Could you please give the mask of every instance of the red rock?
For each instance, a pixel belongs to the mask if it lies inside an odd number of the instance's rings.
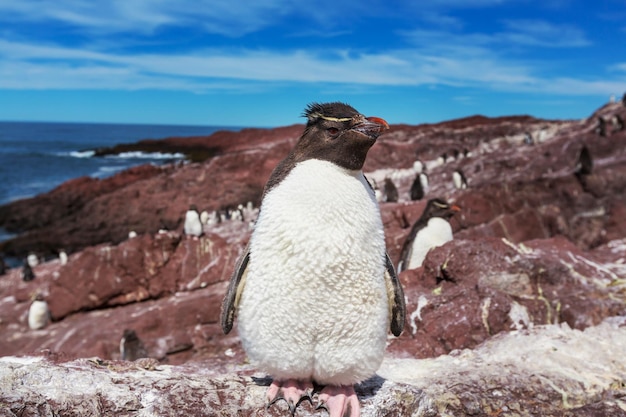
[[[456,239],[428,253],[423,267],[400,274],[408,301],[408,324],[402,337],[390,340],[390,352],[399,356],[428,357],[477,346],[497,334],[513,329],[563,322],[579,330],[598,323],[606,317],[625,313],[624,270],[626,223],[626,148],[619,142],[626,139],[626,132],[617,132],[604,139],[593,134],[594,121],[545,121],[524,117],[496,118],[474,117],[435,125],[393,126],[373,148],[365,170],[370,178],[381,178],[393,169],[408,169],[418,157],[423,161],[434,160],[444,152],[467,148],[473,155],[428,168],[430,186],[424,201],[408,202],[408,190],[415,174],[410,173],[397,180],[401,202],[380,204],[389,254],[395,263],[412,223],[420,216],[427,198],[438,196],[456,202],[463,210],[451,219]],[[224,337],[218,323],[221,299],[236,259],[251,234],[247,224],[229,221],[206,230],[204,237],[196,239],[181,236],[182,216],[192,202],[201,210],[215,210],[261,200],[262,187],[276,164],[287,154],[303,127],[292,127],[217,133],[206,146],[219,146],[221,151],[206,161],[158,168],[137,168],[105,180],[76,179],[46,195],[0,208],[0,224],[32,228],[30,232],[0,246],[0,250],[21,254],[32,249],[49,254],[61,247],[74,251],[67,266],[53,260],[35,267],[36,280],[25,284],[14,269],[0,279],[0,356],[50,350],[73,356],[99,356],[106,359],[118,359],[119,340],[125,327],[135,330],[153,357],[174,363],[223,356],[228,349],[236,362],[244,359],[235,331]],[[31,298],[39,291],[46,295],[55,321],[41,331],[29,331],[25,318]],[[574,174],[581,145],[587,146],[594,159],[593,172],[580,180]],[[471,185],[465,190],[456,190],[451,181],[451,170],[462,167]],[[540,128],[548,132],[546,140],[531,146],[520,144],[527,130],[539,137]],[[626,108],[608,104],[593,116],[621,113],[626,118]],[[128,240],[130,229],[140,236]],[[168,233],[156,234],[163,227]]]

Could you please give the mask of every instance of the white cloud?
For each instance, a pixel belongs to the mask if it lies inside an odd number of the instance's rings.
[[[491,53],[497,50],[503,51],[512,46],[549,47],[559,48],[568,47],[582,47],[592,45],[581,30],[570,25],[557,25],[541,20],[505,20],[503,31],[496,31],[492,33],[466,33],[459,31],[418,29],[410,31],[403,31],[399,33],[417,47],[422,49],[443,51],[456,54],[464,54]]]
[[[303,0],[265,0],[245,1],[223,0],[114,0],[103,1],[83,0],[57,0],[53,1],[41,0],[2,0],[0,4],[0,20],[5,19],[9,21],[17,19],[28,22],[55,21],[75,26],[84,33],[111,34],[123,32],[150,34],[165,25],[180,27],[193,27],[208,33],[218,34],[231,37],[239,37],[284,22],[285,16],[298,16],[309,20],[324,28],[334,27],[347,14],[362,16],[375,16],[380,7],[387,7],[383,0],[377,0],[378,5],[366,3],[356,0],[338,2],[334,0],[318,0],[313,3]]]
[[[543,20],[519,19],[515,20],[505,20],[504,23],[506,30],[494,36],[494,41],[500,38],[509,42],[520,45],[551,47],[582,47],[591,45],[591,43],[586,37],[583,31],[576,27],[571,25],[561,24],[556,24]]]
[[[541,77],[532,68],[525,65],[500,59],[481,47],[470,49],[459,47],[465,52],[455,55],[444,48],[438,56],[431,47],[427,53],[418,49],[389,50],[381,54],[356,54],[341,50],[329,51],[296,50],[292,51],[204,50],[185,55],[147,54],[124,55],[80,49],[0,41],[0,89],[86,89],[96,87],[102,89],[164,89],[200,92],[218,89],[241,90],[266,83],[323,83],[371,86],[411,86],[438,85],[459,86],[502,91],[546,93],[569,95],[609,94],[626,89],[626,79],[584,80],[571,77]],[[626,63],[615,67],[621,71],[626,70]]]
[[[191,24],[203,27],[206,31],[231,36],[238,36],[255,31],[272,23],[277,18],[293,11],[292,1],[284,0],[261,0],[253,2],[240,2],[229,0],[180,0],[176,1],[128,0],[95,1],[87,0],[59,0],[52,2],[44,0],[5,0],[0,3],[0,13],[7,19],[19,19],[23,21],[35,22],[51,20],[77,26],[86,32],[113,33],[128,31],[139,33],[150,33],[162,25],[174,25],[183,26]]]
[[[610,70],[615,71],[622,71],[626,72],[626,62],[622,63],[619,63],[611,66],[610,69]]]

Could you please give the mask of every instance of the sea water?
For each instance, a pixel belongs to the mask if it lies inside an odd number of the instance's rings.
[[[162,154],[134,152],[124,153],[116,156],[94,157],[93,150],[103,147],[109,147],[122,143],[133,143],[143,139],[160,139],[170,137],[203,136],[208,135],[218,130],[240,130],[232,127],[199,126],[149,125],[23,122],[0,122],[0,206],[18,199],[30,197],[49,191],[66,181],[76,177],[89,176],[96,178],[105,178],[132,166],[148,163],[159,164],[184,158],[182,154]],[[7,239],[0,230],[0,240]]]

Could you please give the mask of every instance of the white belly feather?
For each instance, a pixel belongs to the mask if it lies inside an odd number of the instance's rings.
[[[429,250],[442,245],[449,241],[453,240],[453,233],[449,222],[444,219],[438,217],[434,217],[430,219],[425,227],[417,233],[413,242],[411,256],[407,266],[405,269],[414,269],[421,266]]]
[[[346,170],[326,161],[308,160],[297,165],[282,182],[266,194],[251,240],[248,273],[239,308],[239,332],[248,356],[261,369],[278,378],[311,378],[320,383],[352,384],[370,377],[378,369],[384,352],[389,321],[384,275],[385,271],[385,247],[383,227],[377,202],[362,173]]]

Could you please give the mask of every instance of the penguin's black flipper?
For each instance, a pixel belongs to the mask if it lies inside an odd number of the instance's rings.
[[[222,305],[220,321],[224,334],[228,334],[232,330],[236,312],[245,283],[250,252],[248,243],[242,255],[237,262],[233,273],[225,296]]]
[[[396,274],[393,264],[390,259],[388,254],[386,254],[386,263],[385,280],[387,291],[387,295],[389,302],[391,318],[390,328],[393,335],[398,337],[401,333],[405,323],[406,310],[404,294],[399,280]]]

